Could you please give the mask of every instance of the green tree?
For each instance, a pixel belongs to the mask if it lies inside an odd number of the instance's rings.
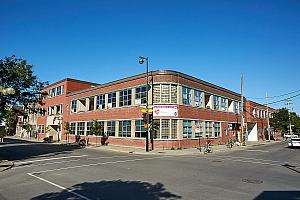
[[[95,120],[93,120],[93,124],[90,131],[90,135],[94,135],[98,136],[102,134],[101,133],[102,128],[99,122]],[[96,138],[96,147],[97,145],[97,136]]]
[[[42,82],[38,80],[37,76],[33,74],[33,65],[27,63],[27,61],[23,59],[17,58],[14,55],[10,57],[5,57],[4,59],[0,59],[0,86],[7,88],[11,87],[15,90],[15,94],[11,95],[0,95],[0,109],[5,110],[6,105],[23,105],[27,106],[28,104],[37,101],[36,95],[42,88],[48,84],[48,82]]]
[[[17,110],[14,110],[13,105],[24,105],[25,107],[29,104],[37,101],[37,95],[42,88],[48,84],[48,82],[43,82],[39,81],[36,75],[34,75],[32,69],[33,65],[27,63],[27,61],[23,59],[17,58],[14,55],[10,57],[5,57],[4,59],[0,59],[0,87],[7,88],[14,88],[15,93],[11,95],[6,95],[0,94],[0,113],[4,113],[3,117],[6,120],[8,128],[11,130],[15,129],[17,122],[17,115],[23,115],[24,113]]]
[[[300,133],[300,118],[296,113],[292,112],[290,114],[290,121],[289,119],[289,113],[287,109],[283,108],[281,109],[280,109],[276,112],[273,114],[273,118],[270,119],[270,124],[275,130],[280,131],[283,133],[281,134],[288,133],[289,131],[289,125],[291,121],[292,127],[293,134],[294,133]]]

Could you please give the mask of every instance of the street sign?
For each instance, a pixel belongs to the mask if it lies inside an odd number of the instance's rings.
[[[147,109],[146,108],[142,108],[141,111],[142,113],[146,113],[147,111]],[[152,107],[151,109],[150,107],[148,110],[148,113],[152,113],[153,111]]]

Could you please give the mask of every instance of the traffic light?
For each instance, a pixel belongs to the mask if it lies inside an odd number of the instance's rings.
[[[148,123],[147,122],[147,113],[143,113],[142,116],[144,124]]]

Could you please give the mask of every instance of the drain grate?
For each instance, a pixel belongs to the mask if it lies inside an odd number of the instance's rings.
[[[263,183],[263,181],[258,179],[242,179],[243,182],[248,183],[255,184],[259,184]]]

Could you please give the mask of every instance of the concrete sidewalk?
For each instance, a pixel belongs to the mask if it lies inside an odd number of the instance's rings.
[[[137,147],[126,146],[116,145],[110,145],[106,146],[98,146],[96,147],[92,145],[88,146],[87,148],[97,149],[102,150],[120,152],[126,153],[141,154],[154,154],[175,155],[185,155],[200,154],[204,154],[204,146],[201,146],[201,152],[199,148],[178,149],[174,150],[166,149],[155,149],[151,151],[147,152],[146,152],[145,148]],[[213,145],[212,147],[213,151],[212,153],[222,152],[234,150],[239,150],[256,146],[264,145],[268,145],[276,143],[281,141],[270,141],[272,142],[264,141],[261,141],[257,142],[249,142],[244,146],[233,146],[232,148],[228,148],[227,145]]]
[[[85,148],[93,149],[109,151],[120,152],[124,153],[141,154],[151,154],[178,155],[185,155],[200,154],[204,154],[204,146],[201,146],[201,152],[199,148],[178,149],[172,150],[168,149],[154,148],[154,150],[147,152],[146,153],[145,147],[137,147],[129,146],[115,145],[109,144],[106,146],[101,145],[95,146],[94,144],[90,144]],[[223,152],[227,151],[236,150],[253,147],[255,146],[268,145],[276,143],[281,141],[258,141],[256,142],[248,142],[247,141],[246,146],[239,146],[235,145],[231,148],[228,148],[227,145],[214,145],[212,146],[213,152],[211,153]],[[7,138],[18,139],[33,142],[43,142],[42,140],[38,140],[34,138],[22,138],[14,136],[13,137],[9,137]],[[60,144],[65,144],[65,141],[61,141]],[[56,142],[52,144],[59,144],[58,142]],[[69,143],[72,144],[74,143]]]

